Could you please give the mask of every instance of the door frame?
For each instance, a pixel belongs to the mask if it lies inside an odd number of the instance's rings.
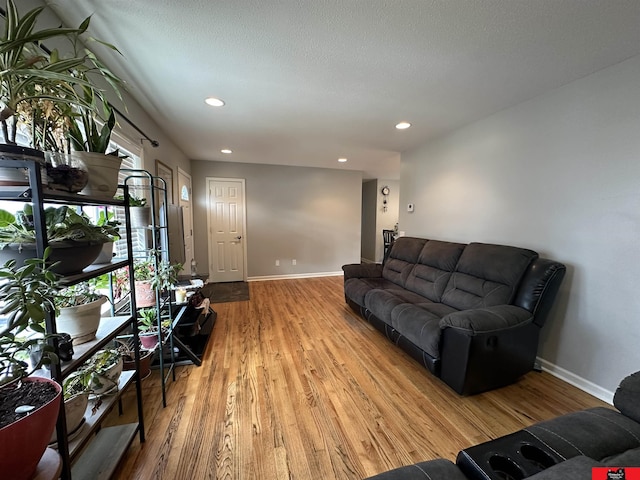
[[[246,181],[244,178],[224,177],[206,177],[206,195],[207,229],[208,271],[213,264],[212,259],[212,254],[210,240],[210,235],[212,231],[210,206],[209,199],[209,186],[211,181],[218,181],[222,182],[231,181],[240,182],[242,187],[242,201],[243,205],[242,216],[243,241],[242,243],[243,269],[242,276],[245,283],[247,280],[247,271],[248,267],[247,262],[247,248],[248,240],[246,218],[247,220],[246,195]],[[211,271],[208,276],[212,278]]]

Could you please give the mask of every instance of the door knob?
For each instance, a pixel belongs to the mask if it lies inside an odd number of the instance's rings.
[[[237,235],[236,240],[241,240],[242,236],[238,236]]]

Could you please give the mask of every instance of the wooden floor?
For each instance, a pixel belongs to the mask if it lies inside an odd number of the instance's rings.
[[[322,278],[257,282],[250,283],[250,301],[213,305],[219,315],[201,367],[178,367],[178,381],[169,385],[167,408],[161,408],[157,371],[143,382],[147,441],[141,446],[136,439],[115,477],[123,479],[359,479],[399,466],[438,457],[454,460],[458,450],[511,432],[529,424],[575,410],[605,404],[546,373],[530,373],[515,385],[472,397],[460,397],[345,306],[341,277]],[[128,404],[123,417],[112,418],[112,422],[126,422],[136,409]]]

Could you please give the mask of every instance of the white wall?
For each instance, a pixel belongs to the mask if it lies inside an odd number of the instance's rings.
[[[566,263],[568,273],[550,318],[543,331],[539,354],[546,366],[605,399],[625,375],[640,369],[640,276],[638,246],[640,236],[640,57],[635,57],[461,129],[453,134],[403,155],[401,169],[401,205],[415,202],[415,212],[411,214],[400,208],[400,228],[409,235],[464,242],[477,241],[509,244],[535,249],[542,255]]]
[[[360,229],[362,176],[361,172],[343,170],[224,162],[192,161],[195,251],[198,265],[208,265],[207,206],[206,177],[245,178],[246,213],[247,271],[249,279],[267,277],[306,276],[316,274],[342,273],[341,265],[360,262]],[[280,260],[280,267],[275,266],[275,259]],[[291,259],[296,259],[296,266],[291,265]]]

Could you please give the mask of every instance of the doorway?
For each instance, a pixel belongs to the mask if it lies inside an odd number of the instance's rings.
[[[229,282],[242,281],[246,279],[245,267],[246,261],[245,216],[245,179],[207,178],[208,195],[207,200],[208,241],[209,257],[209,281],[214,282]]]

